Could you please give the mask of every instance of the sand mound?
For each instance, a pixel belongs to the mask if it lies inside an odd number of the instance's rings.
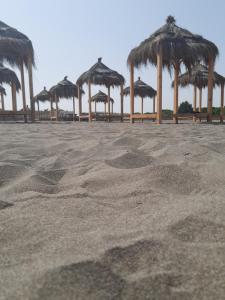
[[[0,200],[0,210],[13,206],[13,204],[3,201]]]
[[[107,160],[105,161],[109,166],[120,169],[132,169],[145,167],[153,163],[153,158],[149,156],[147,156],[142,153],[137,153],[129,152],[112,160]]]
[[[64,299],[77,300],[82,300],[86,299],[91,300],[107,300],[120,299],[120,294],[124,284],[123,280],[118,276],[114,274],[111,270],[97,262],[89,261],[61,267],[48,272],[40,281],[39,285],[41,286],[30,299],[60,300]]]
[[[214,223],[214,222],[197,217],[193,216],[190,216],[186,218],[171,226],[170,231],[173,235],[175,237],[180,240],[184,242],[225,242],[225,225],[221,224]]]

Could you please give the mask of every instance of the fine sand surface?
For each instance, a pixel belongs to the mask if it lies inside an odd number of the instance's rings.
[[[15,300],[118,300],[167,299],[178,300],[225,299],[225,126],[181,124],[178,126],[170,124],[159,126],[148,124],[97,124],[29,124],[0,124],[0,299]]]

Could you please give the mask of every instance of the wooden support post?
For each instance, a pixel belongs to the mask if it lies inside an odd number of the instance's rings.
[[[38,112],[38,118],[40,121],[40,105],[38,104],[40,104],[39,101],[40,100],[37,100]]]
[[[154,95],[153,102],[153,114],[155,114],[155,97]]]
[[[35,120],[35,107],[33,97],[34,94],[33,89],[33,80],[32,65],[32,61],[30,57],[28,60],[28,69],[29,83],[30,99],[31,118],[31,122],[34,122]]]
[[[25,111],[24,118],[24,122],[27,123],[27,110],[26,97],[25,86],[24,71],[23,61],[22,60],[20,65],[21,81],[21,87],[22,93],[23,109],[24,113]]]
[[[105,120],[106,122],[107,116],[106,103],[105,101],[104,104],[104,108]]]
[[[175,116],[178,112],[178,85],[179,69],[179,65],[177,62],[174,66],[174,109],[173,113],[174,115],[173,120],[176,125],[178,122],[178,118]]]
[[[223,123],[224,115],[224,84],[225,83],[221,84],[221,102],[220,117],[220,122]]]
[[[72,101],[73,99],[73,121],[75,121],[75,100],[74,95]]]
[[[142,96],[141,98],[141,113],[143,116],[144,106],[144,100]],[[143,123],[143,121],[145,120],[141,119],[142,123]]]
[[[207,102],[208,108],[208,116],[207,121],[210,122],[212,121],[212,116],[213,98],[213,80],[214,66],[214,62],[212,58],[213,57],[209,57],[208,70],[209,74],[208,75],[208,104]]]
[[[112,114],[113,116],[114,108],[114,104],[115,103],[111,102],[112,110]]]
[[[17,110],[17,106],[16,91],[16,87],[15,83],[13,83],[11,84],[12,94],[12,108],[13,112],[16,112]]]
[[[58,107],[59,97],[57,96],[55,96],[56,108],[56,121],[58,121]]]
[[[108,97],[107,101],[108,99],[107,105],[108,103],[108,122],[110,122],[110,114],[111,116],[110,107],[110,101],[111,103],[110,98],[111,98],[110,95],[110,87],[108,87]]]
[[[95,116],[97,112],[97,104],[95,100]]]
[[[130,123],[134,123],[134,121],[132,117],[132,116],[134,113],[134,66],[132,62],[130,65]]]
[[[121,122],[123,122],[124,108],[124,97],[123,88],[123,84],[122,83],[120,89],[121,89],[120,93],[121,99]]]
[[[201,112],[202,110],[202,88],[200,88],[199,91],[199,107],[198,111]]]
[[[196,113],[197,107],[197,88],[194,84],[193,100],[193,112]],[[193,122],[196,122],[196,116],[193,116]]]
[[[89,98],[89,122],[92,122],[92,113],[91,100],[92,96],[91,95],[91,83],[89,80],[88,84],[88,88]]]
[[[82,86],[78,86],[78,95],[79,109],[79,121],[81,121],[82,111]]]
[[[158,53],[157,56],[157,123],[160,124],[162,123],[162,61],[163,55],[162,51],[162,47],[161,45]]]
[[[1,108],[3,112],[5,109],[4,100],[4,96],[2,92],[1,95]]]

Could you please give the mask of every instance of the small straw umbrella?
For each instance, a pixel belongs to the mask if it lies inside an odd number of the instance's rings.
[[[38,106],[38,110],[39,118],[40,120],[40,115],[39,102],[42,102],[51,101],[51,94],[46,88],[45,86],[44,89],[34,97],[34,101],[36,101]]]
[[[203,60],[209,67],[208,90],[208,113],[209,120],[211,120],[213,95],[212,88],[212,77],[215,59],[218,55],[218,49],[215,44],[203,38],[202,36],[194,34],[187,30],[177,26],[174,17],[169,16],[165,25],[155,32],[147,39],[143,41],[140,45],[132,50],[129,55],[127,61],[130,67],[131,93],[131,115],[133,114],[134,106],[134,67],[139,67],[142,65],[146,65],[149,63],[157,66],[157,119],[158,123],[161,123],[162,117],[162,70],[164,66],[171,72],[174,68],[174,115],[177,115],[178,105],[178,78],[180,71],[180,65],[183,63],[189,70],[199,60]],[[177,122],[176,117],[173,121]],[[133,122],[132,117],[130,122]]]
[[[190,71],[180,75],[178,78],[178,83],[181,87],[185,87],[189,85],[193,85],[194,87],[194,95],[193,110],[196,111],[197,93],[197,87],[199,90],[199,112],[201,112],[202,102],[202,89],[204,89],[208,84],[209,71],[207,67],[203,65],[198,62]],[[214,71],[213,74],[213,86],[220,86],[221,88],[221,109],[220,116],[221,122],[223,122],[224,94],[225,77],[221,75]],[[174,82],[172,82],[172,87],[174,86]]]
[[[75,120],[75,98],[78,98],[78,90],[79,88],[77,86],[67,79],[67,76],[65,76],[64,79],[50,89],[51,94],[52,94],[54,99],[56,103],[57,119],[58,121],[58,102],[60,98],[64,98],[67,99],[72,98],[73,100],[73,120]],[[80,92],[83,93],[82,89]]]
[[[15,72],[10,69],[5,67],[1,64],[0,65],[0,84],[4,84],[5,83],[10,85],[11,86],[12,94],[12,103],[13,111],[16,112],[17,110],[16,91],[17,93],[20,89],[20,83],[17,76]]]
[[[141,113],[143,116],[143,99],[148,97],[149,98],[153,98],[153,114],[155,114],[155,98],[157,94],[156,90],[154,89],[149,85],[142,81],[140,77],[137,78],[139,79],[135,82],[134,83],[134,96],[140,96],[141,98]],[[123,90],[125,96],[130,95],[130,87],[128,87]]]
[[[91,101],[95,103],[95,115],[96,113],[96,103],[104,103],[105,111],[105,117],[106,115],[106,105],[108,102],[108,95],[99,90],[99,91],[96,95],[92,96]],[[113,111],[113,107],[114,101],[111,97],[110,100],[112,107],[112,113]]]
[[[4,95],[6,95],[6,90],[5,92],[4,86],[3,88],[0,84],[0,88],[1,102],[1,109],[3,112],[5,108],[4,107]]]
[[[83,83],[88,85],[89,95],[89,120],[91,123],[92,119],[91,98],[92,98],[91,91],[91,86],[92,84],[105,86],[108,90],[108,108],[109,122],[110,120],[110,88],[112,87],[116,87],[120,86],[121,88],[121,117],[123,113],[123,88],[125,81],[124,77],[117,72],[109,68],[104,64],[102,62],[102,58],[99,58],[97,63],[91,67],[88,71],[84,73],[79,77],[77,81],[77,85],[82,87]],[[82,113],[81,110],[80,113]]]
[[[21,76],[21,83],[23,103],[23,108],[25,112],[26,108],[26,98],[25,89],[24,68],[24,64],[28,70],[29,78],[30,101],[31,111],[31,120],[34,121],[34,114],[33,91],[33,82],[32,67],[35,66],[34,53],[33,46],[31,40],[27,36],[15,29],[0,21],[0,61],[6,61],[13,66],[17,66],[20,70]]]

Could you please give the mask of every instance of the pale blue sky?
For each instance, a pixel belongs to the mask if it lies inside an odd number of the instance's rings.
[[[87,70],[96,62],[98,57],[103,57],[103,62],[108,66],[124,75],[129,86],[129,74],[126,63],[127,57],[131,49],[136,46],[144,39],[165,23],[166,18],[170,13],[175,17],[179,26],[184,27],[191,31],[202,35],[206,38],[213,41],[219,47],[220,56],[216,64],[216,70],[225,76],[225,0],[191,0],[187,1],[177,0],[153,0],[116,0],[112,1],[104,0],[60,0],[38,0],[13,0],[1,2],[1,15],[2,21],[26,34],[32,40],[36,55],[37,70],[34,71],[34,90],[36,95],[45,85],[49,88],[68,75],[71,81],[76,81],[80,74]],[[165,70],[163,85],[163,108],[172,108],[173,98],[172,90],[170,87],[171,79]],[[156,70],[153,66],[135,72],[135,77],[141,76],[147,82],[156,88]],[[192,101],[193,88],[181,89],[180,101],[187,100]],[[119,111],[119,90],[115,89],[112,93],[116,102],[115,110]],[[61,100],[60,107],[72,110],[72,101]],[[215,90],[214,104],[219,105],[219,90]],[[150,112],[151,106],[151,101],[146,99],[145,110]],[[101,89],[105,92],[105,87],[94,87],[93,93]],[[129,100],[127,97],[125,101],[126,110],[129,110]],[[87,109],[87,94],[84,98],[84,108]],[[136,111],[140,107],[137,99],[136,104]],[[6,106],[11,107],[10,98]]]

